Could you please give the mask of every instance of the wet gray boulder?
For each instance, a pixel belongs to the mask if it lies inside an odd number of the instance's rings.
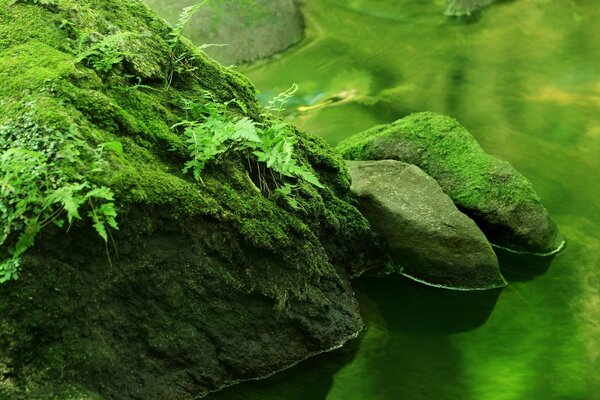
[[[485,236],[471,219],[459,211],[449,197],[445,194],[436,181],[416,166],[393,160],[377,161],[347,161],[352,181],[351,191],[359,200],[359,207],[364,216],[368,219],[374,231],[378,232],[387,243],[393,263],[398,272],[412,279],[434,286],[464,290],[488,289],[506,286],[506,282],[500,273],[495,253]]]
[[[551,255],[561,250],[565,243],[556,225],[528,180],[509,164],[485,153],[470,133],[453,118],[429,112],[423,112],[410,115],[391,124],[379,126],[353,136],[340,144],[337,148],[347,160],[376,160],[393,159],[416,165],[437,181],[442,188],[462,211],[471,217],[494,245],[516,252],[540,255]]]

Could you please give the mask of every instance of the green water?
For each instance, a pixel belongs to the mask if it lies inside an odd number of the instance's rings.
[[[596,0],[520,0],[501,2],[467,22],[444,18],[442,0],[306,0],[307,38],[300,45],[272,59],[242,69],[267,99],[296,82],[301,87],[295,102],[288,107],[289,118],[299,126],[326,138],[332,143],[379,123],[386,123],[414,111],[431,110],[450,115],[461,121],[490,153],[507,160],[531,180],[568,240],[568,248],[548,266],[535,259],[502,257],[502,265],[511,285],[500,293],[458,296],[411,283],[401,278],[358,281],[357,288],[369,328],[359,342],[338,353],[320,357],[266,381],[241,385],[209,398],[214,399],[315,399],[339,400],[446,399],[468,400],[557,399],[600,400],[600,182],[600,28],[600,3]]]

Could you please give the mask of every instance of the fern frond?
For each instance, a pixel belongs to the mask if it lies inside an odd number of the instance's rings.
[[[177,23],[171,32],[170,32],[168,41],[171,48],[173,49],[179,44],[184,30],[186,26],[193,16],[200,10],[203,5],[210,0],[203,0],[195,5],[184,8],[181,13]]]

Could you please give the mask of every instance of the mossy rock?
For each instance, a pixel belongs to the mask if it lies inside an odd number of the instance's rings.
[[[24,256],[19,278],[0,285],[0,399],[191,399],[241,380],[259,378],[340,345],[360,332],[362,323],[348,277],[350,268],[360,268],[363,252],[358,250],[370,232],[366,221],[349,200],[349,180],[343,161],[320,139],[297,130],[296,161],[314,171],[325,188],[302,184],[296,196],[298,211],[257,191],[244,159],[232,154],[205,168],[202,184],[181,170],[188,157],[184,137],[171,127],[187,117],[184,104],[204,101],[203,90],[222,102],[235,99],[244,106],[231,111],[268,124],[250,83],[244,77],[215,63],[184,38],[173,48],[169,43],[170,26],[142,3],[134,0],[0,0],[0,154],[15,146],[42,152],[65,179],[88,181],[114,191],[120,229],[112,232],[118,255],[112,245],[106,247],[85,218],[67,229],[49,225],[40,232],[34,246]],[[118,57],[105,68],[80,55],[110,37],[118,37]],[[102,172],[92,172],[94,149],[103,143],[121,143],[122,151],[106,152]],[[81,163],[72,165],[64,156],[76,144]],[[108,56],[106,48],[98,56]]]
[[[393,160],[374,161],[346,161],[352,180],[352,192],[358,198],[360,210],[369,221],[372,227],[385,241],[389,250],[388,256],[393,265],[387,266],[390,270],[431,286],[457,290],[483,290],[503,287],[507,285],[500,272],[496,256],[485,236],[471,219],[457,209],[453,202],[442,190],[436,181],[416,166]]]
[[[356,135],[339,144],[338,149],[345,158],[352,160],[374,160],[393,159],[416,165],[436,180],[461,210],[475,221],[493,244],[517,252],[544,255],[554,254],[562,249],[564,241],[557,227],[528,180],[508,163],[485,153],[470,133],[454,119],[429,112],[423,112],[410,115],[391,124],[376,127]]]

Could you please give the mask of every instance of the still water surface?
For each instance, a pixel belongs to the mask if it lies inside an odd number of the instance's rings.
[[[296,125],[326,138],[331,144],[376,124],[390,122],[411,112],[430,110],[454,116],[468,128],[487,151],[510,162],[531,180],[568,240],[568,248],[550,263],[533,258],[500,257],[510,285],[500,293],[461,295],[417,285],[401,277],[357,281],[357,289],[369,327],[360,341],[337,353],[320,357],[266,381],[242,385],[208,397],[213,400],[237,399],[376,400],[418,399],[463,400],[600,400],[600,24],[599,0],[518,0],[501,2],[468,20],[454,20],[443,17],[443,0],[305,0],[304,10],[307,16],[307,38],[299,45],[267,61],[241,68],[267,99],[296,83],[301,87],[295,101],[288,105],[289,117]]]

